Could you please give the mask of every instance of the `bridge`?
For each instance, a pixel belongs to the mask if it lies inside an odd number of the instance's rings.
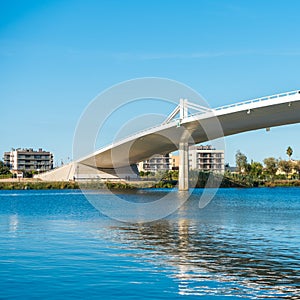
[[[66,181],[74,179],[86,178],[92,174],[98,178],[107,179],[119,178],[127,174],[136,176],[137,170],[136,163],[147,159],[156,154],[165,154],[179,150],[179,190],[188,190],[188,149],[190,144],[196,144],[223,137],[249,131],[296,123],[300,123],[300,90],[288,92],[249,100],[212,109],[195,104],[185,99],[181,99],[179,104],[162,124],[136,133],[75,161],[64,166],[36,176],[42,180],[55,181],[61,180]]]

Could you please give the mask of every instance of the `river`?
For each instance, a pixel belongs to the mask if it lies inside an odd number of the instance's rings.
[[[257,188],[255,189],[219,189],[213,200],[204,209],[199,209],[199,197],[203,191],[199,189],[195,190],[192,196],[176,212],[161,220],[143,224],[118,222],[103,215],[91,205],[80,191],[73,190],[59,191],[48,190],[44,191],[0,191],[0,299],[200,299],[258,299],[300,299],[300,188]],[[156,195],[163,195],[169,191],[163,189],[146,191],[125,193],[122,197],[132,202],[141,196],[145,203]],[[177,192],[173,191],[175,198]]]

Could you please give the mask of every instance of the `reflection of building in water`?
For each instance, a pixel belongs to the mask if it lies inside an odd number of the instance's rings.
[[[12,215],[9,218],[9,231],[12,232],[16,232],[18,230],[18,226],[19,222],[18,215],[16,214]]]
[[[178,294],[183,295],[193,295],[202,296],[219,295],[246,296],[250,293],[255,296],[274,295],[280,293],[284,296],[291,292],[291,284],[297,285],[298,275],[295,268],[290,267],[277,260],[276,249],[266,254],[261,248],[258,254],[249,245],[249,237],[229,232],[221,226],[213,226],[206,222],[192,223],[185,215],[183,207],[179,213],[183,217],[174,222],[174,219],[139,225],[128,225],[117,228],[118,234],[124,232],[126,240],[130,243],[134,241],[135,246],[145,251],[145,259],[160,265],[170,265],[174,273],[170,275],[178,285]],[[263,289],[266,294],[261,294]],[[261,254],[265,254],[262,260]],[[229,283],[224,286],[224,282]],[[282,285],[277,284],[282,281]]]
[[[188,256],[189,246],[189,221],[186,219],[179,219],[178,224],[178,236],[179,240],[178,249],[180,252],[180,258],[181,262],[187,261],[188,259],[187,254]],[[190,267],[188,264],[181,263],[177,265],[178,269],[178,273],[174,275],[176,276],[175,277],[178,281],[178,289],[179,289],[178,293],[181,295],[185,295],[185,291],[188,287],[188,282],[187,282],[191,277],[192,279],[192,275],[189,275]]]

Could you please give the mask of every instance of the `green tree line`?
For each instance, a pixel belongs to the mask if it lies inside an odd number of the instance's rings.
[[[263,160],[263,164],[259,162],[251,161],[251,163],[248,163],[247,156],[238,150],[235,156],[237,171],[239,174],[248,175],[255,179],[299,179],[300,171],[300,161],[292,161],[291,158],[293,151],[291,147],[289,146],[286,151],[287,157],[288,155],[288,160],[281,159],[277,159],[273,157],[268,157]]]

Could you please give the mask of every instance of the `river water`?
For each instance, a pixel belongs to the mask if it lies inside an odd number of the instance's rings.
[[[91,205],[80,191],[0,191],[0,299],[200,299],[267,299],[300,299],[300,188],[258,188],[256,189],[220,189],[212,201],[204,209],[199,209],[198,199],[203,190],[196,190],[188,201],[176,212],[161,220],[145,224],[123,223],[111,219],[103,215]],[[133,201],[139,196],[145,201],[156,195],[162,195],[168,191],[162,189],[148,191],[141,194],[127,193],[121,196]]]

